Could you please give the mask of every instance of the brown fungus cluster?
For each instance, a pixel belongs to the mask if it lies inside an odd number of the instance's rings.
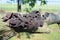
[[[37,27],[42,27],[43,26],[43,22],[44,22],[39,11],[33,11],[28,14],[23,14],[23,15],[16,13],[11,13],[5,14],[7,15],[2,18],[3,20],[3,22],[5,22],[9,20],[9,21],[8,24],[9,22],[9,27],[12,28],[17,32],[25,31],[32,32],[37,30],[39,28]]]

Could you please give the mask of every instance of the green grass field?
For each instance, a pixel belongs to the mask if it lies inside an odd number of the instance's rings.
[[[47,26],[51,29],[51,32],[47,34],[33,34],[29,36],[32,38],[28,39],[30,38],[27,38],[25,31],[24,33],[20,33],[22,34],[20,39],[19,40],[60,40],[60,32],[58,32],[58,28],[59,28],[57,24],[55,24]],[[46,5],[42,6],[36,6],[32,9],[36,8],[38,10],[40,8],[42,12],[48,11],[49,12],[60,12],[60,6],[56,5]],[[9,11],[11,11],[16,12],[17,10],[17,6],[16,5],[6,4],[2,4],[4,5],[0,4],[0,11],[1,9],[8,12]],[[1,21],[3,20],[1,19],[5,14],[4,13],[0,13],[0,29],[1,29],[7,24]],[[46,31],[48,29],[45,28],[41,28],[43,29],[39,29],[38,31]],[[18,38],[17,39],[15,35],[14,37],[13,37],[10,39],[8,40],[18,40]],[[24,7],[23,6],[23,8],[24,8]]]
[[[10,4],[0,4],[0,10],[3,10],[8,12],[9,11],[17,11],[17,4],[12,4],[14,5]]]
[[[60,6],[58,5],[45,5],[41,6],[36,4],[32,9],[33,10],[41,10],[43,12],[47,12],[45,11],[50,12],[60,12]],[[0,10],[3,10],[9,12],[7,11],[17,12],[17,4],[0,4]],[[26,9],[27,7],[29,11],[30,9],[29,10],[30,6],[27,4],[26,5],[22,5],[22,10],[20,11],[26,11],[25,7]]]

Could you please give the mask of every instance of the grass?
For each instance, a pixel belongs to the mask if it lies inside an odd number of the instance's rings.
[[[47,12],[45,11],[50,12],[60,12],[60,6],[58,5],[43,5],[41,6],[36,4],[32,9],[33,10],[41,10],[43,12]],[[17,4],[0,4],[0,10],[3,10],[9,12],[7,11],[17,12]],[[25,7],[26,9],[27,7],[29,11],[30,9],[30,7],[27,3],[26,5],[22,5],[22,10],[20,11],[26,11]]]
[[[9,11],[17,11],[17,4],[12,4],[14,5],[10,4],[0,4],[0,10]]]
[[[56,5],[45,5],[41,7],[42,12],[44,9],[44,11],[53,12],[59,12],[60,8],[60,6]]]

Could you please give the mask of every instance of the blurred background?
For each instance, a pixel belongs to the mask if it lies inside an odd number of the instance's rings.
[[[18,9],[20,10],[21,12],[29,12],[33,10],[40,10],[40,11],[45,12],[45,11],[48,11],[48,12],[59,12],[60,9],[60,0],[0,0],[0,13],[2,10],[3,12],[8,12],[8,11],[11,11],[11,12],[17,12],[18,11]],[[19,5],[19,8],[18,8],[18,5]],[[18,3],[20,3],[18,4]]]

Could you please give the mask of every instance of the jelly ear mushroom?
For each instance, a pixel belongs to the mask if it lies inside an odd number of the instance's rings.
[[[39,13],[39,11],[36,11],[36,13]]]
[[[49,15],[49,13],[47,12],[45,12],[45,16],[48,17]]]

